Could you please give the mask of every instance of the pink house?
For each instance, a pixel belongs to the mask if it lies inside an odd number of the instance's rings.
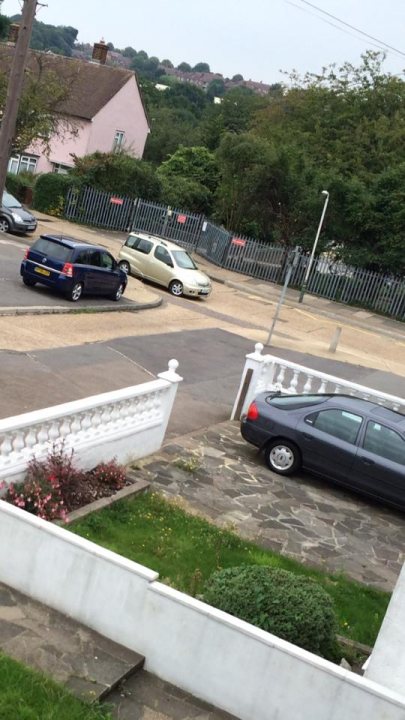
[[[67,99],[58,106],[57,111],[61,118],[60,132],[51,139],[49,151],[39,142],[34,142],[25,152],[10,159],[9,171],[14,172],[28,171],[37,173],[58,172],[67,172],[74,164],[73,155],[81,157],[96,151],[109,152],[115,149],[122,148],[138,159],[142,157],[149,129],[148,121],[141,97],[135,73],[127,69],[70,58],[54,54],[30,51],[29,68],[33,73],[37,72],[52,71],[65,83],[69,83],[69,93]],[[5,64],[10,61],[13,50],[10,46],[3,46],[0,56],[0,70],[6,71]],[[63,120],[69,120],[69,128]]]

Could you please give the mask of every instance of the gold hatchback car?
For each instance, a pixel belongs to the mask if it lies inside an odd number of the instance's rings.
[[[119,252],[119,267],[128,274],[132,274],[142,279],[149,280],[165,287],[175,296],[184,295],[206,297],[210,295],[212,288],[210,278],[198,268],[189,254],[182,248],[176,244],[151,235],[132,232]]]

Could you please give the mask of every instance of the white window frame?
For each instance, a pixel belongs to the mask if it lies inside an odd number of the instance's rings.
[[[113,145],[113,151],[121,149],[123,147],[125,140],[125,131],[120,130],[116,130],[115,133]]]
[[[21,154],[23,155],[15,155],[10,158],[8,166],[8,171],[14,174],[18,174],[22,172],[28,172],[33,174],[35,173],[38,161],[38,156],[27,155]],[[21,165],[27,165],[27,168],[22,168]],[[13,165],[15,169],[16,162],[17,164],[17,170],[13,169]]]
[[[72,168],[72,167],[63,163],[52,162],[52,172],[58,174],[68,174]]]

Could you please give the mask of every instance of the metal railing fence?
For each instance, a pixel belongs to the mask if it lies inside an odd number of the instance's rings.
[[[222,227],[218,226],[201,215],[138,198],[134,199],[86,187],[79,189],[70,189],[66,197],[64,214],[67,219],[86,224],[125,232],[134,231],[143,232],[171,240],[199,254],[218,266],[265,281],[283,284],[287,269],[288,247],[266,243],[253,238],[237,235]],[[313,263],[307,286],[307,292],[335,301],[363,307],[405,321],[405,279],[348,265],[319,256]],[[290,285],[297,288],[301,287],[309,258],[307,253],[303,251],[292,274]]]

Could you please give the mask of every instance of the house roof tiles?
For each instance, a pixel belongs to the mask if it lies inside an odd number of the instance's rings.
[[[30,50],[27,64],[27,68],[35,73],[47,71],[53,71],[65,82],[70,85],[69,96],[56,108],[60,113],[84,119],[91,120],[131,78],[135,76],[134,72],[123,68],[84,61],[55,54]],[[0,44],[0,72],[9,73],[14,49],[12,45]]]

